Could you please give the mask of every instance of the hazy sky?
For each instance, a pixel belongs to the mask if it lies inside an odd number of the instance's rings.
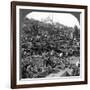
[[[80,28],[79,22],[75,16],[69,13],[58,13],[44,12],[32,12],[30,13],[29,13],[26,17],[30,19],[32,18],[40,21],[43,20],[44,21],[46,19],[48,21],[48,19],[52,19],[53,17],[53,22],[58,22],[65,25],[70,27],[74,27],[75,25],[79,26],[77,27]],[[49,22],[46,23],[51,23]]]

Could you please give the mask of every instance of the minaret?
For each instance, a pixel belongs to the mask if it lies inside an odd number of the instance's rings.
[[[52,19],[52,25],[53,23],[53,14],[52,12],[51,21]]]

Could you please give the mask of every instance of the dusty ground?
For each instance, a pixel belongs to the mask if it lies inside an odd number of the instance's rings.
[[[66,68],[63,70],[59,70],[59,72],[57,73],[52,73],[47,76],[46,77],[46,78],[53,77],[60,77],[64,76],[68,73],[70,76],[72,73],[73,69]],[[77,62],[80,62],[80,58],[78,57],[73,57],[75,56],[71,57],[70,58],[70,63],[72,64],[76,64],[77,66]]]

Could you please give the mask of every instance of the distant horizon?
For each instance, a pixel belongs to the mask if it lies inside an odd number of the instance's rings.
[[[31,12],[25,16],[27,17],[25,18],[32,19],[33,19],[41,21],[45,21],[46,23],[52,23],[52,22],[57,23],[59,23],[68,27],[70,27],[74,28],[76,25],[80,30],[80,26],[79,22],[75,16],[71,14],[67,13],[58,13],[44,12]],[[50,22],[50,19],[52,21]],[[48,21],[49,21],[49,22],[48,22]]]

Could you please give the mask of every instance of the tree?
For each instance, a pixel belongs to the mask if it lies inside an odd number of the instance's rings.
[[[78,41],[80,38],[80,30],[75,24],[74,30],[75,30],[73,34],[74,34],[74,39],[75,37]]]

